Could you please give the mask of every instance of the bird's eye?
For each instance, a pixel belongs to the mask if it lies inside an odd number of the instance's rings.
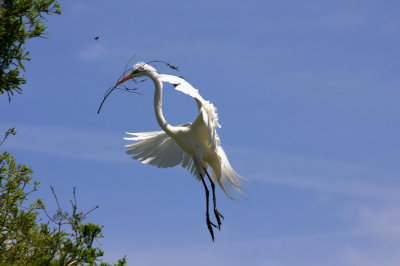
[[[136,69],[132,71],[132,74],[136,74],[140,72],[139,69]]]

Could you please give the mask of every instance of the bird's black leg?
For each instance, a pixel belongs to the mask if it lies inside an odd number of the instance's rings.
[[[209,217],[209,191],[204,180],[203,176],[201,176],[201,180],[204,186],[206,194],[206,220],[208,229],[211,235],[213,242],[214,240],[214,233],[212,227],[212,226],[216,227],[216,225],[212,223]]]
[[[205,171],[208,178],[211,184],[213,196],[214,212],[216,218],[218,223],[218,228],[220,231],[221,223],[221,218],[224,219],[224,216],[220,213],[219,212],[216,207],[216,202],[215,189],[215,185],[211,178],[210,177],[206,169],[204,167],[204,171]]]

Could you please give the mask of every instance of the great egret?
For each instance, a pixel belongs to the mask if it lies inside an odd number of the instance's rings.
[[[158,122],[163,131],[136,133],[126,133],[134,137],[128,137],[123,139],[136,141],[135,143],[124,146],[129,149],[127,153],[133,155],[133,159],[161,168],[171,167],[181,164],[182,167],[186,168],[202,182],[206,193],[206,218],[207,226],[214,242],[213,226],[220,230],[221,224],[221,219],[225,218],[218,211],[216,207],[215,187],[214,182],[218,183],[227,196],[232,198],[228,191],[229,187],[241,192],[241,186],[238,179],[245,179],[237,174],[231,166],[225,153],[221,145],[219,136],[217,135],[216,128],[221,127],[218,121],[218,117],[215,106],[201,97],[197,90],[182,78],[175,76],[158,73],[155,68],[143,62],[139,62],[133,66],[132,71],[118,82],[117,86],[133,78],[148,76],[154,83],[155,87],[154,104],[155,114]],[[167,82],[173,84],[176,90],[180,91],[194,98],[197,104],[199,112],[196,120],[192,123],[187,123],[177,126],[173,126],[167,123],[162,112],[162,100],[163,82]],[[209,191],[204,180],[206,174],[211,184],[213,196],[214,212],[218,225],[213,224],[209,217]],[[207,170],[209,165],[211,169],[211,178]]]

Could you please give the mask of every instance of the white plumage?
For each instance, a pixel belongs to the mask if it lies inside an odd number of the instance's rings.
[[[212,179],[214,182],[218,182],[225,193],[230,197],[228,184],[236,190],[240,192],[240,187],[239,179],[244,179],[237,174],[231,166],[221,145],[216,129],[221,127],[218,121],[218,117],[217,110],[211,102],[205,100],[199,93],[198,90],[194,88],[184,79],[176,76],[160,74],[151,66],[144,63],[137,63],[133,68],[133,72],[138,71],[131,77],[148,76],[161,82],[167,82],[174,85],[175,89],[184,93],[194,98],[198,107],[199,113],[196,119],[193,123],[187,123],[174,127],[172,136],[164,131],[147,132],[139,133],[126,133],[135,136],[123,138],[127,140],[132,140],[137,142],[124,146],[128,149],[127,154],[134,155],[132,158],[147,164],[161,168],[172,167],[180,164],[199,178],[205,174],[203,168],[210,166]],[[155,81],[156,89],[158,84]],[[161,107],[161,101],[158,106]],[[162,91],[162,83],[160,88]]]
[[[133,66],[132,72],[118,82],[118,85],[132,78],[146,76],[153,80],[155,86],[154,107],[157,120],[163,131],[136,133],[126,133],[134,137],[123,138],[137,142],[124,146],[129,149],[126,153],[133,155],[133,159],[139,160],[143,163],[161,168],[172,167],[180,164],[182,167],[186,168],[194,175],[203,182],[206,190],[207,198],[207,222],[211,234],[213,238],[212,230],[210,224],[216,226],[209,221],[208,214],[208,190],[203,179],[206,174],[208,175],[207,168],[210,167],[214,200],[214,210],[218,223],[218,229],[221,223],[219,217],[222,217],[216,209],[215,204],[215,195],[213,182],[217,182],[226,194],[231,197],[229,191],[232,187],[235,191],[241,192],[241,186],[239,180],[244,178],[237,174],[231,166],[225,153],[221,145],[220,139],[216,131],[220,126],[216,109],[213,104],[201,97],[197,89],[193,88],[189,83],[182,78],[175,76],[163,74],[159,74],[153,67],[144,63],[138,63]],[[188,123],[176,126],[169,125],[164,118],[162,110],[162,94],[163,86],[162,82],[167,82],[173,84],[176,90],[180,91],[194,98],[198,107],[198,115],[196,119],[193,123]]]

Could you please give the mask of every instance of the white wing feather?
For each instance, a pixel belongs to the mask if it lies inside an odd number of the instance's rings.
[[[167,82],[174,85],[175,89],[201,101],[205,101],[198,92],[198,90],[193,87],[185,80],[183,78],[171,75],[163,74],[159,74],[160,81]]]
[[[175,89],[193,97],[196,101],[199,110],[199,114],[193,124],[204,124],[208,130],[208,141],[211,146],[211,148],[214,152],[219,143],[219,139],[216,132],[216,127],[220,128],[221,126],[218,122],[218,118],[217,109],[212,103],[204,99],[198,92],[198,90],[193,87],[186,81],[182,78],[175,76],[163,74],[160,74],[160,80],[174,85]]]
[[[173,167],[181,163],[183,159],[185,153],[172,138],[163,131],[153,131],[155,132],[132,133],[126,133],[135,137],[127,137],[123,139],[128,140],[138,141],[132,144],[125,145],[125,147],[130,149],[126,152],[129,154],[134,155],[132,158],[140,161],[145,164],[149,164],[161,168]]]
[[[130,144],[124,146],[129,149],[126,154],[134,155],[132,158],[145,164],[149,164],[161,168],[173,167],[179,164],[184,168],[188,169],[189,172],[198,178],[200,178],[192,156],[184,152],[172,138],[163,131],[153,131],[155,132],[132,133],[126,132],[127,134],[135,136],[133,137],[125,137],[124,140],[132,140],[137,142]]]

